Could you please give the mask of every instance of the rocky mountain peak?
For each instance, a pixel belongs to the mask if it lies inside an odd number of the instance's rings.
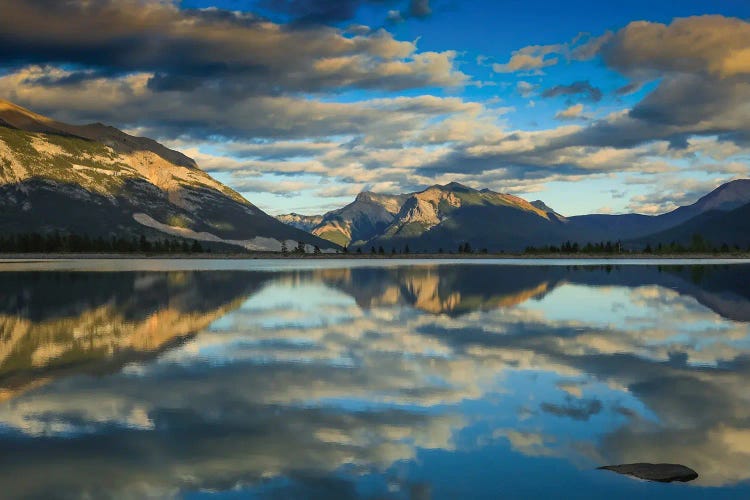
[[[355,196],[355,201],[372,201],[376,197],[375,193],[373,193],[369,191],[363,191],[359,193],[358,193],[356,197]]]

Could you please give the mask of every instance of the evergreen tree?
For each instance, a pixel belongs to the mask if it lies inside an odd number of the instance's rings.
[[[692,237],[690,250],[696,252],[702,252],[706,251],[708,246],[706,241],[702,235],[696,233]]]
[[[151,245],[150,243],[144,235],[141,235],[139,241],[139,249],[140,251],[145,253],[150,251],[151,249]],[[83,247],[87,246],[85,245],[83,240],[78,244],[82,247]]]

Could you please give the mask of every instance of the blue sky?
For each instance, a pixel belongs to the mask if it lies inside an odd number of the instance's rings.
[[[149,0],[70,2],[49,7],[47,0],[32,0],[0,21],[0,38],[13,47],[0,70],[0,96],[68,121],[101,121],[156,138],[195,157],[206,170],[270,213],[319,213],[348,203],[359,191],[404,192],[453,181],[542,200],[563,214],[640,212],[657,213],[688,203],[726,180],[748,176],[750,78],[750,4],[743,0],[606,2],[407,0],[184,0],[180,2]],[[54,20],[33,19],[56,8]],[[10,13],[11,0],[0,0],[0,9]]]

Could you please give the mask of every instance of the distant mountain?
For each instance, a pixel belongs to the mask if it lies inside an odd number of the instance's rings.
[[[419,192],[397,195],[378,194],[367,192],[360,193],[352,203],[340,209],[325,214],[320,222],[310,230],[315,235],[352,248],[374,246],[401,249],[408,244],[411,250],[435,251],[441,248],[450,251],[467,242],[476,248],[487,248],[491,250],[522,250],[527,244],[552,241],[556,243],[564,236],[567,219],[542,203],[538,206],[512,195],[496,193],[487,189],[480,191],[455,182],[443,186],[436,185]],[[277,217],[282,221],[301,227],[300,215],[291,214]]]
[[[727,212],[744,205],[750,203],[750,179],[739,179],[724,184],[709,193],[701,198],[695,203],[691,205],[679,208],[661,217],[668,217],[675,219],[687,220],[700,214],[710,211],[720,211]]]
[[[604,214],[591,214],[589,215],[573,216],[569,217],[570,225],[574,236],[571,240],[582,242],[592,242],[626,240],[635,238],[668,228],[675,223],[657,217],[639,214],[620,214],[616,215]]]
[[[657,235],[665,241],[682,241],[694,234],[696,228],[682,228],[680,233],[663,233],[695,219],[694,224],[700,224],[719,214],[724,214],[750,203],[750,180],[737,180],[722,185],[693,204],[656,216],[633,214],[614,215],[600,214],[565,217],[540,200],[529,202],[513,195],[497,193],[487,189],[478,190],[456,183],[432,186],[422,191],[403,195],[378,195],[366,192],[360,194],[352,204],[323,216],[321,221],[310,230],[314,234],[343,245],[368,249],[372,246],[401,251],[408,245],[411,251],[455,251],[459,245],[467,243],[475,250],[486,248],[490,251],[520,251],[529,246],[558,245],[566,241],[576,242],[627,241],[634,247],[643,246],[650,235]],[[726,222],[717,223],[713,231],[703,230],[712,241],[742,244],[746,240],[732,233],[740,223],[734,224],[735,216],[729,216]],[[293,215],[281,217],[301,227],[300,215],[292,222]],[[717,228],[726,228],[723,233]]]
[[[744,250],[750,247],[750,203],[726,212],[716,209],[702,213],[675,227],[643,237],[637,241],[638,246],[665,244],[675,242],[687,246],[692,245],[697,235],[700,243],[712,247],[719,247],[725,244],[733,247],[738,246]],[[733,206],[731,204],[722,206]]]
[[[508,250],[520,251],[526,246],[543,242],[564,240],[567,232],[565,218],[555,216],[553,211],[545,211],[518,197],[486,190],[479,191],[457,183],[432,186],[420,192],[409,195],[391,224],[387,226],[381,234],[369,240],[366,245],[402,250],[407,246],[413,251],[453,251],[466,242],[475,249],[486,248],[491,251]]]
[[[677,226],[695,217],[710,211],[727,212],[750,202],[750,179],[742,179],[726,183],[701,198],[693,204],[686,206],[680,207],[670,212],[656,216],[649,216],[637,214],[610,215],[600,214],[574,216],[569,218],[573,232],[588,241],[639,239]]]
[[[0,229],[3,233],[48,232],[57,231],[108,237],[130,237],[144,235],[151,239],[162,238],[166,235],[239,246],[253,250],[279,250],[283,240],[295,245],[301,240],[308,244],[333,249],[335,245],[302,231],[283,224],[266,214],[234,191],[203,172],[191,158],[149,139],[129,135],[117,129],[100,124],[77,126],[55,121],[0,99]]]
[[[295,214],[284,215],[276,217],[281,221],[298,227],[319,217],[320,219],[309,231],[315,235],[343,246],[363,243],[380,234],[394,219],[404,201],[410,195],[392,195],[361,192],[353,202],[340,209],[329,212],[322,216],[299,216]]]
[[[323,219],[323,215],[314,215],[308,216],[295,213],[289,213],[291,214],[280,215],[275,218],[283,223],[307,232],[312,232],[315,227],[321,223]]]

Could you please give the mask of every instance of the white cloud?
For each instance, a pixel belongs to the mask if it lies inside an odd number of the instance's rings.
[[[584,105],[579,103],[562,110],[555,114],[555,118],[561,120],[579,119],[583,117],[583,113]]]

